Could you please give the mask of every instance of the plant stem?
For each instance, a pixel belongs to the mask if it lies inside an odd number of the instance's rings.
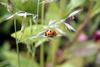
[[[41,20],[42,24],[46,24],[44,22],[44,3],[42,3],[41,10]],[[44,1],[45,0],[43,0],[43,1]]]
[[[30,23],[30,36],[32,36],[32,21],[31,17],[29,21]]]
[[[44,46],[43,43],[40,47],[40,67],[44,67]],[[42,3],[41,10],[41,22],[43,26],[44,23],[44,3]]]
[[[37,17],[38,15],[37,19],[38,21],[39,15],[39,6],[40,0],[38,0],[37,7]]]
[[[16,15],[14,18],[14,25],[15,33],[16,41],[17,53],[17,57],[18,55],[17,59],[18,57],[18,67],[20,67],[20,60],[19,49],[17,37],[16,30]]]
[[[40,67],[44,67],[44,48],[43,44],[39,47],[41,47],[40,50]]]

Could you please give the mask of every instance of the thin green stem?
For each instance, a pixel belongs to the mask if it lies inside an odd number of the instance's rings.
[[[21,24],[22,28],[21,26],[20,37],[19,39],[20,41],[24,33],[26,22],[26,16],[24,16],[22,22],[22,26]]]
[[[40,0],[38,0],[37,3],[37,13],[36,11],[37,14],[35,20],[34,18],[35,21],[34,22],[36,25],[35,29],[38,30],[38,26],[39,16],[39,9],[40,5],[39,7]],[[34,16],[33,15],[33,17],[34,17]]]
[[[18,58],[17,56],[18,60],[18,67],[22,67],[20,65],[20,58],[19,49],[17,37],[16,28],[16,15],[14,18],[14,26],[15,32],[16,42],[17,52]]]
[[[29,42],[30,42],[32,46],[29,45],[26,45],[30,48],[28,48],[29,52],[30,55],[31,52],[32,56],[32,64],[33,62],[34,57],[33,50],[33,44],[31,43],[31,39]],[[32,36],[32,21],[31,17],[29,21],[30,23],[30,36]],[[32,47],[32,50],[31,48]],[[32,67],[33,67],[33,66],[32,65]]]
[[[44,47],[43,43],[40,47],[40,66],[43,67],[44,67]],[[42,3],[41,10],[41,23],[44,24],[44,3]]]
[[[30,52],[32,55],[32,63],[34,63],[33,59],[35,58],[35,52],[36,48],[32,45],[34,44],[32,42],[30,47],[30,45],[26,45],[29,47],[30,50],[31,48]],[[32,20],[31,17],[29,23],[30,21],[30,36],[32,36],[32,31],[33,33],[32,26]],[[30,41],[31,43],[31,40]]]
[[[38,21],[39,17],[39,6],[40,0],[38,0],[37,7],[37,17],[38,15],[37,19]]]
[[[41,20],[42,24],[46,24],[44,22],[44,3],[42,3],[41,12]]]
[[[40,47],[40,66],[43,67],[44,67],[44,48],[43,43]]]
[[[36,49],[33,45],[32,43],[32,48],[31,52],[32,54],[32,62],[34,62],[33,59],[35,59],[35,51]],[[33,67],[34,67],[34,66],[33,65]]]
[[[30,23],[30,36],[32,36],[32,21],[31,17],[29,21]]]
[[[32,63],[32,65],[33,65],[34,62],[34,59],[35,59],[35,50],[37,49],[33,46],[33,43],[30,44],[31,40],[26,40],[27,42],[26,43],[28,44],[26,45],[28,50],[27,52],[27,56],[30,57],[30,54],[31,54],[31,60],[30,63]],[[34,66],[31,66],[31,67],[34,67]],[[31,45],[31,46],[30,45]],[[30,65],[29,66],[30,66]]]

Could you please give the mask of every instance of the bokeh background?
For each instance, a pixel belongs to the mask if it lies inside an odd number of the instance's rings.
[[[0,67],[100,67],[100,0],[0,0]],[[73,12],[79,10],[83,10],[77,14],[75,14],[75,17],[78,17],[74,20],[70,20],[70,24],[76,31],[74,32],[69,30],[63,23],[58,23],[61,21],[60,20],[68,18],[68,16]],[[57,33],[57,36],[51,37],[45,36],[47,37],[42,36],[46,33],[44,31],[47,29],[52,29],[57,32],[60,31],[60,32],[61,33]],[[56,26],[52,24],[51,25],[49,24],[53,22],[56,23],[57,26]],[[64,32],[64,36],[63,34],[59,34]]]

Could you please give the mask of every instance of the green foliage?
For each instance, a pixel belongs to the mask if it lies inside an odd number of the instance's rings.
[[[4,54],[6,57],[8,61],[8,63],[9,61],[12,66],[13,67],[18,67],[17,60],[18,62],[17,58],[17,54],[13,52],[5,51]],[[20,59],[21,67],[31,67],[32,66],[39,67],[36,62],[32,62],[32,60],[28,58],[26,58],[20,55]]]
[[[94,7],[93,8],[92,12],[92,16],[94,16],[100,13],[100,6],[99,8],[100,4],[100,1],[98,0],[96,0],[96,3]]]
[[[39,0],[14,0],[15,5],[16,9],[28,12],[36,14],[37,5],[37,1]]]
[[[59,20],[60,18],[60,11],[58,5],[57,7],[57,3],[54,2],[50,4],[48,8],[48,10],[46,14],[46,21],[45,22],[47,23],[51,20]]]
[[[4,32],[5,30],[5,33],[9,33],[10,30],[14,30],[10,28],[13,24],[15,31],[11,31],[14,32],[10,35],[16,39],[16,43],[17,45],[13,44],[16,46],[17,46],[17,54],[15,51],[11,51],[9,46],[6,47],[9,49],[5,50],[5,49],[1,47],[2,48],[0,51],[1,52],[0,57],[1,58],[0,60],[4,60],[4,62],[0,62],[0,67],[23,67],[42,67],[47,64],[49,63],[53,66],[51,67],[83,67],[86,63],[93,62],[95,63],[95,58],[98,53],[99,46],[97,46],[98,43],[93,41],[92,39],[90,40],[87,39],[85,42],[79,43],[81,42],[78,38],[78,36],[75,41],[74,39],[74,36],[78,33],[76,32],[70,32],[63,23],[59,22],[63,19],[66,19],[70,13],[77,9],[83,9],[83,11],[79,14],[77,14],[78,19],[79,19],[78,23],[73,22],[75,21],[70,21],[72,27],[75,27],[75,29],[79,29],[79,26],[87,20],[85,17],[87,16],[88,10],[91,6],[90,12],[92,12],[89,14],[91,18],[89,20],[87,24],[88,25],[88,29],[86,28],[88,30],[87,32],[82,29],[82,32],[78,32],[81,34],[81,33],[85,34],[85,33],[89,35],[85,36],[88,38],[97,30],[99,25],[100,25],[100,19],[99,21],[100,15],[100,0],[72,0],[66,1],[68,0],[63,0],[57,1],[59,0],[48,2],[48,0],[45,4],[44,8],[42,7],[41,8],[41,4],[43,6],[44,1],[42,0],[13,0],[14,8],[15,8],[14,13],[10,13],[7,11],[7,7],[3,6],[5,5],[0,4],[0,22],[1,26],[0,30],[3,29]],[[45,33],[48,29],[52,29],[53,27],[56,32],[56,29],[58,29],[66,33],[62,36],[59,36],[60,35],[57,31],[58,36],[56,37],[47,37],[46,38]],[[24,44],[28,50],[29,51],[24,51],[21,53],[20,51],[18,52],[19,47],[18,47],[18,43],[21,43],[19,42],[24,43]],[[7,1],[5,0],[0,0],[0,2],[7,4]],[[60,58],[59,60],[59,56],[57,56],[57,52],[61,53],[60,54]],[[23,13],[15,14],[16,13],[20,12],[18,11],[24,11]],[[36,52],[38,52],[38,56],[35,56]],[[37,61],[35,60],[39,60],[40,61],[40,65]],[[51,21],[55,21],[54,22],[50,24]],[[3,66],[7,64],[10,66]],[[44,12],[40,12],[44,9]],[[44,57],[45,55],[46,52],[46,58]],[[80,53],[76,55],[75,54],[75,53]],[[27,14],[32,14],[30,15],[25,15]],[[70,43],[74,43],[75,44],[70,44]],[[4,59],[2,59],[3,57],[4,55]],[[53,25],[56,24],[57,26]],[[19,30],[17,29],[22,28]],[[39,12],[39,13],[36,12],[40,11]],[[10,19],[7,18],[11,17],[10,18]],[[61,50],[61,52],[58,51]],[[46,61],[44,60],[45,58],[46,60]],[[21,63],[20,64],[20,65],[17,64]],[[19,26],[16,25],[18,24]],[[64,36],[65,38],[62,37]],[[94,45],[96,45],[96,46],[93,46]],[[23,48],[25,47],[20,47]],[[93,54],[88,54],[91,53]],[[18,58],[19,55],[19,60]],[[14,21],[14,25],[13,23]],[[91,43],[92,45],[91,47]],[[37,4],[38,3],[40,4]],[[90,5],[91,4],[93,5]],[[43,21],[45,22],[42,22]],[[89,23],[90,22],[92,23]],[[72,41],[74,42],[71,42]],[[89,51],[91,52],[88,52]],[[84,55],[86,56],[83,56]],[[88,58],[89,57],[91,58]],[[60,62],[57,62],[58,61]]]

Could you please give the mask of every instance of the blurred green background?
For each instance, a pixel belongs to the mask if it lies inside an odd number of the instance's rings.
[[[100,0],[0,0],[0,67],[100,67]],[[63,19],[67,19],[67,18],[72,12],[82,9],[82,11],[74,16],[78,17],[77,18],[77,22],[70,20],[70,25],[76,29],[75,33],[68,30],[66,26],[62,23],[58,23]],[[48,29],[52,29],[56,31],[58,36],[52,37],[43,36]],[[51,22],[55,21],[53,22],[55,22],[57,26],[55,26],[52,24],[50,25]],[[64,33],[64,35],[62,34],[61,33]],[[60,33],[59,32],[60,29]]]

